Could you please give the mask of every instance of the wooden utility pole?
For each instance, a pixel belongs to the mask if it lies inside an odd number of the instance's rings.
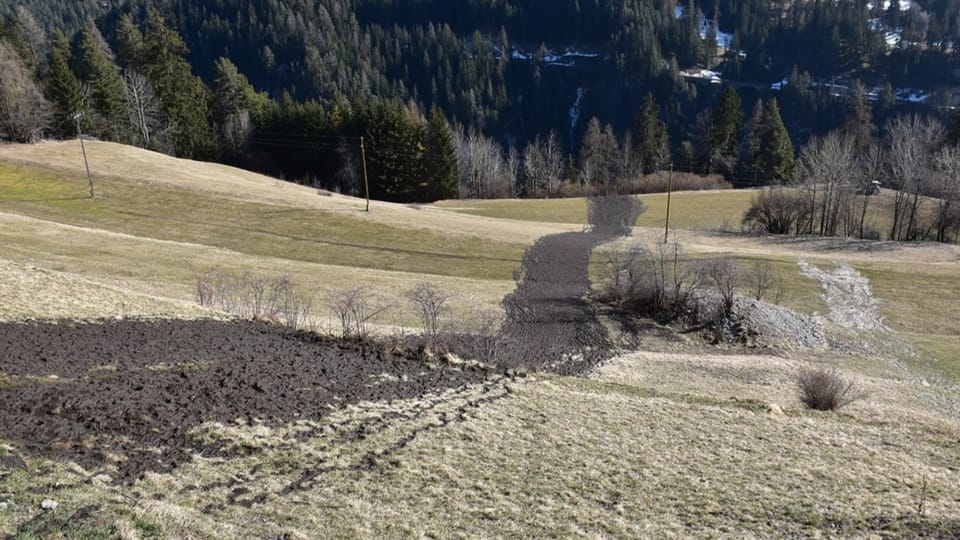
[[[668,243],[669,224],[670,214],[670,208],[672,188],[673,165],[671,163],[668,175],[668,188],[667,199],[666,212],[665,225],[664,244]]]
[[[86,153],[81,128],[80,120],[83,113],[77,112],[73,114],[73,118],[76,122],[78,137],[82,151],[87,175],[89,184],[89,196],[91,199],[95,197],[94,187]]]
[[[369,186],[367,172],[367,168],[365,156],[365,152],[364,139],[362,135],[360,138],[360,145],[362,161],[362,166],[364,182],[365,193],[366,203],[366,212],[370,212],[370,201]]]

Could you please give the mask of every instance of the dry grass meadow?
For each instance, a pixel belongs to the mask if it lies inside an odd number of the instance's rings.
[[[319,422],[303,421],[276,428],[245,423],[205,424],[196,433],[206,440],[248,449],[245,456],[227,459],[196,458],[169,473],[149,473],[129,487],[111,482],[109,465],[97,471],[26,455],[0,440],[0,537],[41,538],[471,538],[590,537],[595,538],[960,537],[960,250],[956,246],[741,236],[726,232],[750,202],[749,191],[675,193],[671,232],[694,258],[721,255],[770,262],[784,284],[782,305],[821,317],[835,345],[831,349],[785,352],[709,346],[692,335],[677,339],[643,338],[640,351],[625,351],[583,378],[533,374],[411,400],[348,406]],[[315,299],[336,288],[360,285],[391,299],[426,280],[452,292],[455,318],[498,312],[525,247],[544,234],[581,229],[583,200],[462,202],[415,206],[375,203],[368,215],[362,202],[214,164],[189,162],[109,143],[87,145],[99,197],[88,200],[78,145],[72,142],[0,147],[0,320],[228,316],[198,307],[193,299],[196,276],[215,269],[252,270],[269,275],[288,274]],[[885,328],[870,331],[844,328],[828,320],[829,304],[819,283],[800,274],[799,259],[827,272],[846,264],[868,280]],[[797,400],[796,373],[808,366],[831,366],[856,380],[864,398],[837,412],[811,412]],[[631,238],[605,247],[595,256],[594,278],[604,276],[603,253],[640,241],[662,241],[663,197],[643,195],[648,208]],[[339,442],[359,424],[375,420],[383,429],[362,440]],[[380,323],[410,328],[416,319],[399,307]],[[54,512],[39,509],[44,498],[60,503]],[[4,376],[0,362],[0,385],[16,385],[16,379]],[[318,299],[320,328],[329,324]],[[360,466],[369,455],[379,456],[373,466]]]

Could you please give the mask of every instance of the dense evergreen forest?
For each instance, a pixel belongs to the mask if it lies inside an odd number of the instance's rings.
[[[960,0],[836,0],[796,2],[777,0],[180,0],[11,1],[0,4],[0,134],[11,140],[77,136],[76,132],[199,159],[218,160],[349,193],[359,193],[362,157],[367,157],[373,196],[397,201],[421,201],[445,197],[540,196],[630,189],[630,180],[665,167],[719,175],[741,186],[793,181],[800,148],[811,139],[855,121],[877,127],[906,112],[938,117],[953,128],[955,90],[960,88]]]

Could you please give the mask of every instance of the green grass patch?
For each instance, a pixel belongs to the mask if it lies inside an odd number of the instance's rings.
[[[870,280],[872,292],[880,303],[880,311],[886,324],[913,344],[920,354],[920,358],[909,358],[908,362],[923,370],[930,370],[960,383],[960,305],[957,301],[960,296],[960,267],[950,264],[919,263],[914,265],[877,263],[855,265],[858,270]]]
[[[730,190],[726,191],[679,192],[671,194],[670,209],[670,225],[671,229],[706,230],[737,228],[755,193],[753,190]],[[437,203],[439,207],[458,212],[487,217],[528,221],[579,224],[585,224],[587,220],[585,198],[569,198],[565,199],[524,199],[469,201],[445,201]],[[637,227],[663,227],[666,219],[667,195],[662,193],[637,196],[647,207],[638,220]]]
[[[96,181],[97,199],[87,199],[84,180],[7,165],[0,165],[0,210],[77,226],[90,227],[157,239],[195,243],[227,249],[251,255],[337,265],[485,279],[510,279],[522,256],[522,247],[473,236],[444,234],[440,232],[382,224],[364,219],[362,213],[351,214],[323,210],[292,208],[222,199],[211,195],[150,184],[101,179]]]
[[[960,305],[957,301],[960,296],[960,267],[948,267],[925,264],[910,265],[866,264],[854,264],[856,268],[870,280],[872,292],[880,301],[880,311],[888,325],[894,330],[915,334],[960,335]]]
[[[924,368],[929,369],[954,381],[960,383],[960,340],[960,336],[954,335],[907,333],[901,334],[912,343],[921,354]]]

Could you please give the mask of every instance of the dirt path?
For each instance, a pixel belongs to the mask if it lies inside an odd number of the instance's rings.
[[[800,275],[816,280],[824,289],[823,296],[828,306],[829,312],[826,318],[842,327],[860,330],[887,330],[880,315],[878,303],[871,293],[869,280],[846,263],[838,263],[835,269],[831,271],[818,268],[809,264],[803,259],[799,259]]]
[[[501,333],[508,350],[502,356],[507,364],[549,371],[567,375],[584,373],[607,357],[613,348],[606,330],[599,320],[595,309],[586,297],[590,291],[589,266],[592,251],[599,245],[629,233],[631,224],[635,223],[641,208],[635,199],[628,197],[598,197],[589,200],[588,211],[590,227],[582,232],[562,233],[543,237],[527,250],[523,259],[516,290],[503,300],[507,316]]]

